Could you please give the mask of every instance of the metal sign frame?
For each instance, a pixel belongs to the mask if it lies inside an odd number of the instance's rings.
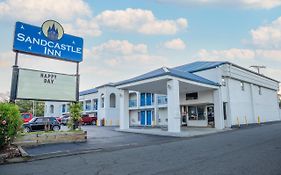
[[[18,61],[19,53],[23,53],[31,55],[35,55],[32,53],[25,52],[21,52],[17,50],[13,50],[15,53],[15,60],[14,64],[12,68],[12,77],[11,86],[10,97],[10,101],[11,103],[15,103],[15,101],[17,98],[18,81],[19,75],[19,70]],[[76,64],[76,75],[75,73],[76,79],[76,102],[79,102],[79,88],[80,82],[79,65],[79,61],[74,61],[69,60],[59,59],[52,57],[50,57],[42,55],[35,54],[36,55],[46,57],[52,59],[60,60],[70,62],[75,62]],[[58,101],[65,102],[64,100],[46,100],[49,101]],[[42,99],[29,99],[27,100],[32,100],[43,101]],[[83,53],[82,55],[82,61],[83,59]],[[15,36],[14,37],[15,39]],[[82,49],[83,51],[83,48]]]

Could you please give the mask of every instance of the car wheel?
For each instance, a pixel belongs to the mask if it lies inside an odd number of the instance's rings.
[[[28,127],[24,127],[24,132],[30,132],[30,128]]]
[[[96,121],[92,121],[92,125],[96,125]]]
[[[59,131],[60,127],[59,129],[59,126],[55,126],[57,125],[53,126],[53,131]]]

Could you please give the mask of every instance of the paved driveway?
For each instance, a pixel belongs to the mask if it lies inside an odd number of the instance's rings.
[[[114,130],[114,127],[98,127],[90,125],[87,126],[83,126],[82,129],[87,131],[87,138],[88,138],[86,143],[74,143],[54,144],[38,146],[36,147],[24,148],[30,156],[39,156],[44,154],[57,153],[68,152],[72,152],[82,150],[108,149],[117,149],[123,147],[132,146],[139,146],[156,144],[174,141],[179,140],[179,138],[168,137],[162,136],[157,136],[138,134],[119,132]],[[62,130],[66,130],[66,127],[62,127]]]

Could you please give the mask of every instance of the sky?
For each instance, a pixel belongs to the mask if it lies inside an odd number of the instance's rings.
[[[19,21],[39,26],[48,19],[54,19],[62,24],[65,33],[83,37],[84,41],[83,61],[80,66],[80,72],[81,76],[80,85],[81,90],[92,88],[106,83],[124,80],[164,66],[171,67],[197,61],[214,61],[221,60],[233,62],[247,68],[252,65],[263,65],[267,68],[261,70],[263,74],[281,82],[281,0],[155,0],[105,0],[101,1],[95,0],[88,1],[80,0],[66,0],[62,1],[54,0],[0,0],[0,93],[6,93],[10,90],[12,66],[14,62],[15,54],[12,50],[15,22]],[[75,73],[75,64],[66,62],[19,54],[19,67],[59,72],[64,73]]]

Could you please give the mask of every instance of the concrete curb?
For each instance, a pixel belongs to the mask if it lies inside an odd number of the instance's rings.
[[[163,131],[163,133],[160,132],[156,133],[142,132],[146,129],[142,130],[138,130],[136,129],[132,130],[128,129],[128,130],[115,129],[115,131],[122,132],[137,134],[151,135],[158,136],[167,137],[184,138],[190,138],[199,137],[215,134],[222,133],[234,130],[232,129],[227,129],[214,131],[206,133],[190,135],[183,135],[176,133],[170,133],[166,131]]]

